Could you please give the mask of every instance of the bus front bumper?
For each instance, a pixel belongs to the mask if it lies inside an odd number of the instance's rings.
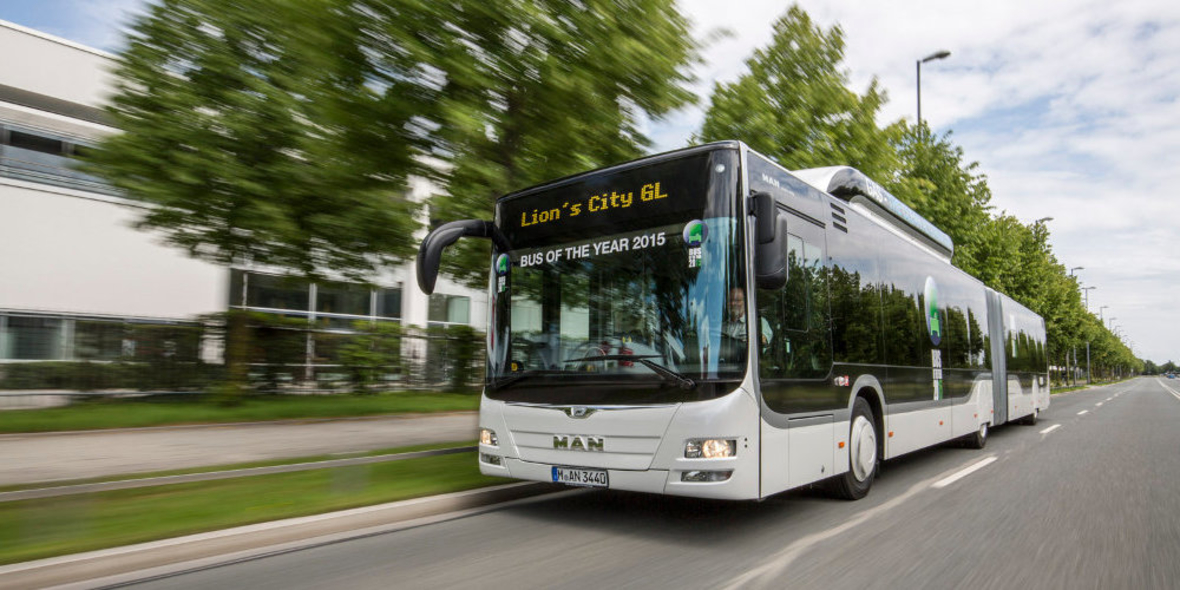
[[[724,481],[684,481],[685,473],[694,473],[698,470],[665,470],[659,469],[637,470],[593,469],[606,472],[608,484],[605,488],[600,486],[584,486],[593,489],[608,489],[705,498],[739,500],[744,499],[757,499],[756,478],[752,483],[748,474],[742,474],[740,470],[728,471],[728,475]],[[479,465],[481,473],[488,475],[554,483],[554,467],[566,467],[502,457],[499,465],[492,465],[481,460]]]

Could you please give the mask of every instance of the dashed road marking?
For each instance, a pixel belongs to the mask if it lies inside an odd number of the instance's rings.
[[[1104,402],[1098,402],[1097,404],[1096,402],[1096,407],[1100,407],[1102,406]]]
[[[997,458],[993,456],[981,460],[931,485],[935,488],[943,488],[956,482],[957,481],[986,466],[997,460]]]
[[[1083,415],[1089,413],[1089,411],[1087,410],[1083,410],[1079,412],[1078,411],[1077,415]]]
[[[1061,427],[1061,425],[1059,424],[1055,424],[1039,432],[1042,434],[1047,434],[1055,430],[1056,429]]]
[[[1174,390],[1170,387],[1165,384],[1161,380],[1157,379],[1157,383],[1171,394],[1178,399],[1180,399],[1180,393]]]

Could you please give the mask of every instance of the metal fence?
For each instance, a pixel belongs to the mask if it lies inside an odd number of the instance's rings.
[[[453,391],[478,388],[483,379],[484,335],[467,326],[443,325],[425,327],[403,326],[395,322],[357,322],[346,329],[315,326],[299,320],[252,312],[238,312],[241,323],[234,329],[227,320],[229,314],[219,314],[188,325],[154,329],[137,328],[121,333],[120,338],[133,338],[137,346],[113,345],[106,348],[132,350],[135,354],[82,360],[17,362],[0,363],[0,394],[9,394],[0,405],[56,405],[79,394],[134,395],[150,392],[180,393],[209,391],[229,381],[231,373],[239,375],[238,383],[257,393],[315,394],[349,392],[372,392],[402,389]],[[232,363],[239,363],[243,370],[231,371]],[[13,402],[18,393],[23,401]]]

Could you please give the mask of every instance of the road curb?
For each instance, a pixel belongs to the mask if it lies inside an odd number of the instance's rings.
[[[552,484],[524,482],[413,499],[335,512],[268,522],[120,547],[0,566],[0,587],[10,589],[58,587],[93,588],[170,575],[183,572],[397,530],[494,509],[500,505],[566,489]]]

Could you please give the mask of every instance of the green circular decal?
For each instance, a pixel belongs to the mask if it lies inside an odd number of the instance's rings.
[[[499,276],[503,276],[507,275],[510,269],[510,257],[506,254],[500,254],[496,261],[496,266],[495,264],[496,271]]]
[[[926,324],[931,341],[936,348],[940,344],[942,332],[938,304],[938,291],[937,286],[933,278],[928,276],[925,283],[924,293]]]
[[[701,220],[692,220],[686,224],[682,232],[682,236],[686,244],[691,247],[695,247],[700,246],[707,237],[708,229],[706,225]]]

